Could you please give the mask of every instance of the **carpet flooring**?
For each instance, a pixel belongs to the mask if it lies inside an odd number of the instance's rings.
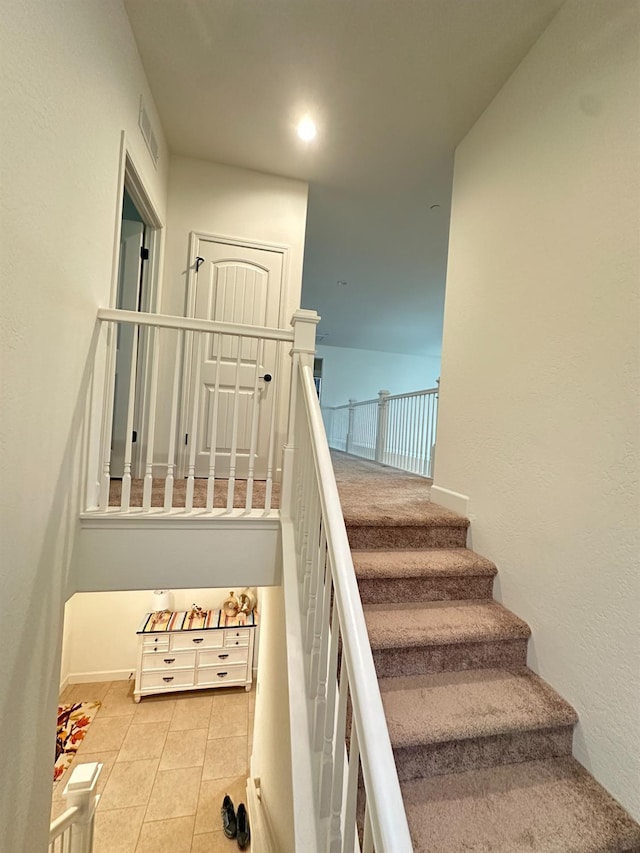
[[[468,520],[430,502],[430,481],[334,451],[332,455],[367,625],[415,853],[474,851],[478,853],[605,853],[640,851],[640,827],[571,755],[576,713],[556,692],[526,666],[529,626],[493,599],[492,586],[498,568],[466,547]]]
[[[196,509],[206,507],[207,490],[208,484],[206,479],[195,479],[193,505]],[[164,507],[165,479],[154,478],[152,484],[151,507]],[[223,508],[227,506],[228,480],[221,479],[216,481],[214,493],[214,508]],[[252,508],[257,509],[265,509],[266,482],[256,480],[253,485]],[[247,482],[243,480],[236,480],[234,486],[233,507],[240,509],[246,506]],[[176,480],[174,484],[172,505],[175,509],[185,507],[186,491],[186,480]],[[133,479],[131,482],[130,507],[142,507],[143,479]],[[121,501],[122,480],[112,479],[110,485],[109,506],[119,506]],[[271,508],[278,508],[280,504],[280,485],[275,482],[272,486]]]

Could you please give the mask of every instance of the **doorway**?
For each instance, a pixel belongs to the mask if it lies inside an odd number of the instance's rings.
[[[278,351],[276,342],[244,338],[240,350],[237,339],[221,335],[212,335],[205,338],[202,345],[195,344],[186,361],[182,420],[184,436],[182,471],[186,470],[188,457],[195,459],[195,477],[206,477],[210,469],[211,457],[215,457],[216,476],[229,477],[231,455],[235,459],[235,479],[246,479],[251,469],[256,480],[267,477],[269,439],[277,393],[277,367]],[[187,315],[201,319],[269,327],[281,327],[286,267],[286,247],[247,243],[225,238],[193,234],[192,239],[193,264],[187,300]],[[253,410],[258,401],[257,440],[253,438]],[[197,412],[197,430],[188,429],[194,408]],[[251,460],[251,445],[256,449]],[[276,382],[269,382],[272,375],[276,376]]]
[[[116,246],[118,265],[113,299],[114,308],[137,312],[152,312],[156,310],[158,295],[159,261],[161,255],[162,223],[135,167],[127,151],[123,150],[124,168],[118,242]],[[128,324],[120,324],[117,329],[115,363],[114,398],[111,437],[110,477],[115,479],[122,478],[127,470],[137,479],[142,476],[150,414],[148,410],[147,397],[149,387],[148,378],[151,368],[151,350],[153,330]]]

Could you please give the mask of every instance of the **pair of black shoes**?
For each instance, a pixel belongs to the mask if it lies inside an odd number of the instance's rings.
[[[244,850],[249,846],[250,840],[250,830],[248,817],[244,803],[240,803],[236,814],[233,802],[229,796],[225,795],[222,805],[221,813],[224,835],[230,839],[236,839],[240,850]]]

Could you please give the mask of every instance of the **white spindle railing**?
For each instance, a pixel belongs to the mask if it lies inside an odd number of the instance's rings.
[[[271,510],[274,472],[279,469],[279,443],[276,439],[278,382],[289,377],[282,369],[285,356],[284,345],[293,342],[293,331],[287,330],[113,309],[99,309],[98,320],[109,328],[107,364],[96,491],[87,496],[87,509],[106,513],[228,513],[234,511]],[[112,448],[115,400],[125,400],[126,413],[119,412],[118,423],[126,423],[123,466],[118,506],[112,506]],[[115,354],[118,329],[130,326],[133,334],[120,338],[132,341],[130,352],[118,362],[126,365],[125,376],[116,378],[117,359]],[[150,337],[145,351],[151,360],[143,370],[149,384],[145,389],[139,381],[138,344],[143,328]],[[141,481],[142,498],[132,507],[132,485],[135,477]],[[164,481],[163,498],[152,501],[153,479]],[[137,398],[141,393],[144,399],[145,422],[143,435],[136,425],[136,415],[141,411],[143,400]],[[196,508],[194,500],[198,480],[206,484],[206,494]],[[127,381],[127,394],[116,397],[116,381]],[[176,487],[179,478],[185,479],[184,495],[177,500]],[[257,501],[255,483],[264,480],[264,496]],[[141,458],[134,464],[134,441],[141,450]],[[247,495],[238,494],[240,480]],[[203,375],[205,360],[208,373]]]
[[[75,767],[65,788],[64,795],[69,807],[64,813],[51,823],[49,837],[48,853],[91,853],[93,846],[94,816],[99,799],[97,792],[97,784],[103,765],[99,763],[85,763]]]
[[[408,853],[412,846],[354,570],[349,544],[314,382],[312,366],[313,333],[305,343],[298,336],[300,327],[296,324],[289,433],[286,447],[282,510],[284,522],[293,526],[310,734],[317,815],[318,849],[332,853],[355,853],[362,839],[364,851]]]
[[[400,395],[392,395],[386,390],[380,391],[377,399],[359,402],[352,400],[342,406],[322,408],[330,447],[361,457],[424,476],[432,476],[435,450],[438,396],[438,388],[434,388]]]

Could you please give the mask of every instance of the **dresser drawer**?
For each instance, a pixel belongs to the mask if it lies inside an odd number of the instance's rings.
[[[250,629],[228,629],[224,631],[224,644],[225,648],[240,646],[241,647],[249,645],[250,639]]]
[[[201,685],[209,684],[214,685],[232,684],[237,683],[242,684],[246,683],[247,667],[246,663],[242,664],[222,665],[218,666],[199,668],[196,673],[196,684]]]
[[[191,649],[196,650],[206,648],[221,648],[223,645],[223,632],[219,630],[210,630],[208,631],[187,631],[172,633],[170,637],[170,649],[174,651]]]
[[[164,671],[150,672],[143,672],[141,676],[141,690],[159,689],[162,690],[177,687],[187,688],[194,685],[194,669],[188,670],[177,670],[168,674]]]
[[[143,641],[143,651],[158,649],[156,650],[169,651],[169,636],[167,635],[162,636],[154,635],[149,636],[144,636]]]
[[[226,648],[219,650],[208,650],[202,651],[199,655],[199,666],[218,666],[222,664],[226,666],[230,664],[241,663],[246,664],[248,657],[248,647],[240,647],[238,648]]]
[[[144,651],[142,659],[142,667],[143,671],[147,671],[151,669],[165,669],[195,667],[196,651],[175,652],[169,651]]]

